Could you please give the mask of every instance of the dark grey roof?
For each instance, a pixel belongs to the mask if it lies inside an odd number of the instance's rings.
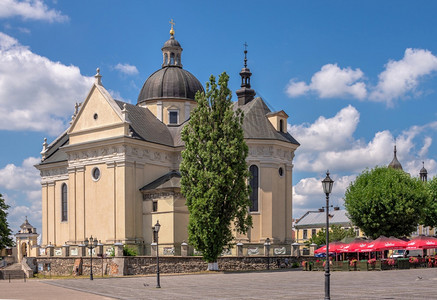
[[[164,43],[163,48],[170,47],[181,47],[180,43],[175,39],[174,40],[174,36],[170,36],[172,37]]]
[[[158,189],[169,188],[180,188],[180,182],[181,174],[177,171],[174,170],[162,176],[150,183],[141,188],[140,191],[146,191]]]
[[[69,144],[69,137],[66,130],[61,135],[48,146],[48,149],[46,153],[45,152],[46,158],[39,164],[42,165],[65,161],[67,161],[68,158],[66,153],[62,149],[58,149],[61,147]]]
[[[398,161],[396,153],[397,153],[396,146],[395,144],[394,149],[394,156],[392,160],[388,166],[390,168],[401,170],[403,170],[401,163]]]
[[[202,84],[199,81],[194,75],[178,66],[168,66],[156,71],[148,78],[144,84],[138,97],[137,103],[141,103],[144,101],[152,99],[181,99],[194,100],[197,91],[204,91]]]
[[[127,114],[129,119],[131,123],[131,127],[134,132],[134,136],[149,142],[170,146],[173,146],[173,138],[168,129],[167,126],[160,121],[146,108],[141,107],[137,106],[117,100],[115,101],[122,110],[125,103],[126,104]]]
[[[234,110],[237,110],[239,107],[244,113],[244,124],[243,122],[244,137],[248,139],[265,139],[278,140],[288,142],[293,144],[300,145],[287,131],[287,133],[279,132],[275,129],[266,116],[266,115],[270,113],[271,111],[260,97],[258,97],[244,105],[238,105],[237,101],[234,104]]]
[[[304,227],[308,227],[306,228],[325,226],[326,224],[326,212],[314,211],[308,211],[303,217],[296,222],[295,227],[297,228]],[[346,210],[332,210],[328,212],[332,217],[329,221],[330,224],[351,224],[351,222],[347,215]]]

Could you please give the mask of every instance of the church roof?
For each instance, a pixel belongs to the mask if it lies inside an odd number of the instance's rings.
[[[160,189],[171,188],[180,188],[180,182],[181,174],[177,171],[174,170],[162,176],[150,183],[141,188],[140,191],[144,191]]]
[[[40,163],[41,165],[46,164],[54,163],[58,162],[67,161],[67,154],[62,149],[58,149],[61,147],[69,144],[69,137],[66,130],[56,139],[48,146],[48,149],[45,154],[46,158]]]
[[[288,132],[286,133],[280,132],[275,129],[266,116],[271,112],[263,100],[259,97],[258,97],[244,105],[239,105],[236,101],[234,104],[234,110],[237,110],[239,107],[244,113],[244,124],[243,122],[244,137],[247,139],[257,139],[278,140],[291,143],[293,144],[300,145]]]
[[[131,127],[134,132],[134,138],[135,136],[145,141],[170,146],[174,146],[173,138],[168,129],[167,126],[160,121],[146,108],[134,105],[117,100],[115,101],[121,110],[126,103],[126,108],[128,112],[128,117],[131,123]]]

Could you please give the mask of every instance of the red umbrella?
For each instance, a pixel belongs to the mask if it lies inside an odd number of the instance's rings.
[[[426,236],[419,236],[409,241],[407,245],[407,249],[409,250],[424,249],[437,248],[437,238]]]
[[[340,251],[346,244],[342,242],[338,241],[334,241],[336,242],[330,242],[329,245],[329,251],[330,253],[335,252],[340,252]],[[321,247],[316,250],[315,249],[315,254],[321,253],[325,253],[326,251],[326,245]]]
[[[382,251],[392,249],[405,249],[407,246],[407,242],[404,241],[393,237],[388,238],[384,236],[381,236],[375,240],[367,245],[368,246],[364,248],[359,252],[367,252]]]
[[[344,246],[340,251],[342,253],[360,252],[363,248],[367,247],[368,245],[371,241],[369,240],[365,240],[358,238],[357,238],[350,243]]]

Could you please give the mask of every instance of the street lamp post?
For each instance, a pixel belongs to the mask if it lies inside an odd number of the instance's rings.
[[[326,196],[326,252],[325,275],[325,298],[323,299],[330,299],[330,269],[329,246],[329,195],[332,191],[333,184],[334,182],[329,176],[329,171],[327,171],[325,179],[322,182],[323,190]]]
[[[158,237],[158,233],[160,229],[161,225],[159,223],[159,219],[156,224],[152,227],[155,234],[156,248],[157,267],[157,284],[156,288],[161,288],[160,283],[160,279],[159,262],[159,250]]]
[[[267,253],[267,270],[271,269],[269,268],[270,262],[269,255],[271,243],[270,244],[270,240],[271,239],[267,238],[264,243],[265,249]]]
[[[86,248],[90,249],[90,267],[91,265],[90,272],[90,280],[93,280],[93,276],[92,259],[92,250],[97,247],[98,242],[97,238],[94,238],[91,236],[88,241],[88,238],[85,239],[84,243]]]

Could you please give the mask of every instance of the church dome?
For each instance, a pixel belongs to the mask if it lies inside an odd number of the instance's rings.
[[[198,79],[194,75],[180,67],[172,66],[167,66],[153,73],[146,81],[143,86],[138,98],[138,103],[141,103],[147,100],[156,99],[167,99],[171,98],[178,99],[185,99],[194,100],[197,91],[204,91],[202,86]]]
[[[397,153],[396,146],[395,144],[394,149],[394,156],[392,160],[388,166],[390,168],[401,170],[403,170],[401,163],[398,161],[396,153]]]
[[[148,100],[173,99],[194,100],[196,92],[199,91],[204,92],[203,86],[195,76],[182,68],[181,58],[182,48],[179,42],[174,37],[174,31],[172,26],[170,33],[170,39],[165,42],[162,48],[163,60],[162,69],[158,70],[151,75],[149,77],[144,84],[138,97],[137,103],[140,104]]]

